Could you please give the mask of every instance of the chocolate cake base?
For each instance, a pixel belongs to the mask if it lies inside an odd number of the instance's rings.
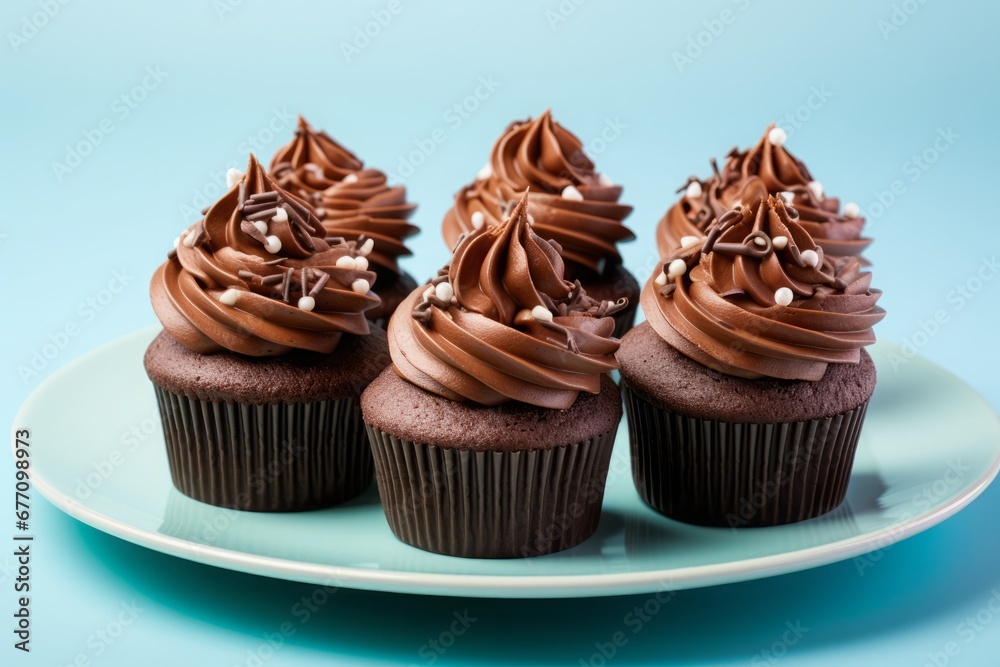
[[[250,511],[299,511],[335,505],[361,494],[371,483],[373,465],[358,405],[359,395],[389,361],[385,332],[373,327],[370,336],[344,335],[333,355],[297,352],[273,358],[256,358],[228,353],[203,355],[192,352],[164,332],[157,336],[146,351],[144,365],[156,391],[173,483],[186,496],[217,506]]]
[[[860,364],[831,364],[820,382],[736,378],[705,368],[667,345],[645,322],[627,334],[618,353],[629,429],[634,483],[645,503],[672,518],[694,524],[734,527],[780,525],[819,516],[836,508],[844,499],[868,402],[875,386],[876,374],[872,359],[862,350]]]
[[[459,403],[432,394],[398,377],[391,367],[382,373],[362,395],[361,405],[370,438],[380,496],[389,526],[397,537],[408,544],[432,552],[463,557],[508,558],[536,556],[571,548],[591,536],[598,526],[611,452],[622,411],[619,389],[609,377],[603,377],[599,395],[581,394],[570,410],[549,410],[519,403],[490,407]]]

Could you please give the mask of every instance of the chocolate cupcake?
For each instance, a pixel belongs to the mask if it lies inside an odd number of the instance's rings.
[[[771,124],[753,149],[743,151],[733,148],[727,156],[721,171],[714,157],[711,161],[714,174],[704,181],[693,176],[677,191],[684,193],[660,221],[657,228],[657,243],[661,256],[666,257],[686,239],[703,237],[709,225],[729,210],[769,194],[782,199],[785,205],[794,207],[798,214],[798,223],[830,257],[860,256],[872,241],[861,236],[864,222],[857,204],[849,202],[841,209],[839,199],[825,194],[821,183],[813,179],[805,164],[784,148],[787,133]]]
[[[539,236],[554,243],[565,261],[567,280],[579,280],[591,298],[626,303],[615,315],[615,335],[621,337],[632,325],[638,303],[639,283],[623,266],[617,243],[634,239],[634,234],[621,223],[633,207],[617,203],[623,190],[604,174],[598,173],[579,139],[552,119],[550,110],[535,119],[511,123],[494,145],[489,160],[474,182],[464,187],[456,194],[454,205],[444,217],[442,232],[448,247],[453,249],[460,235],[482,226],[493,226],[503,221],[522,193],[528,189],[528,217]]]
[[[597,528],[611,453],[622,410],[619,390],[607,374],[616,367],[613,312],[624,304],[594,301],[579,285],[564,280],[564,264],[555,244],[542,239],[527,222],[528,199],[523,195],[502,224],[474,229],[459,239],[450,265],[404,301],[389,323],[389,345],[393,364],[362,395],[361,404],[374,455],[379,493],[391,529],[400,540],[428,551],[464,557],[503,558],[533,556],[568,549],[589,537]]]
[[[157,393],[173,483],[183,494],[214,505],[250,511],[293,511],[329,506],[357,496],[371,483],[373,465],[358,407],[360,393],[389,362],[385,333],[369,324],[363,313],[380,303],[370,288],[376,275],[363,267],[370,246],[358,248],[354,241],[328,237],[308,204],[275,184],[252,155],[246,174],[230,170],[230,190],[178,239],[166,262],[154,273],[150,288],[153,308],[165,329],[148,348],[143,362]]]
[[[872,328],[886,313],[875,304],[882,293],[870,287],[871,278],[856,256],[830,257],[808,232],[795,210],[770,195],[746,201],[708,226],[706,234],[669,254],[663,270],[648,280],[641,297],[647,321],[625,336],[618,354],[630,436],[634,479],[643,501],[673,519],[705,525],[752,526],[785,524],[815,517],[838,507],[844,497],[865,412],[875,385],[875,368],[863,347],[875,341]]]
[[[370,239],[375,247],[366,257],[371,269],[376,273],[381,303],[365,312],[368,319],[384,328],[389,317],[398,305],[417,285],[413,277],[401,269],[398,263],[400,257],[412,254],[403,241],[419,232],[418,228],[408,222],[417,205],[407,202],[405,186],[388,186],[386,174],[379,170],[365,166],[361,160],[322,131],[315,131],[300,115],[294,140],[277,151],[270,166],[272,175],[281,187],[311,203],[328,236],[354,241],[361,247]]]

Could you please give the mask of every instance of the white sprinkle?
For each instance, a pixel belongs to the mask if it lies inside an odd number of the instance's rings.
[[[654,281],[657,285],[661,286],[665,286],[668,281],[667,275],[661,271]]]
[[[694,236],[683,236],[680,240],[682,248],[685,249],[698,245],[702,242],[700,237]]]
[[[572,184],[565,187],[561,194],[564,199],[579,201],[583,201],[584,197],[580,191]]]
[[[242,179],[244,175],[239,169],[233,168],[229,168],[226,173],[227,188],[232,188]]]
[[[686,197],[690,199],[697,199],[701,197],[703,193],[702,185],[697,181],[692,181],[687,187],[685,194]]]
[[[272,220],[279,223],[287,222],[289,217],[285,208],[281,206],[278,206],[273,217],[272,215]]]
[[[493,172],[490,164],[487,163],[480,169],[477,175],[477,180],[485,180],[490,178],[493,174]]]
[[[790,205],[794,202],[795,193],[791,191],[779,191],[778,195],[786,205]]]
[[[173,247],[176,248],[179,246],[180,242],[180,237],[178,237],[173,240]]]
[[[758,237],[760,236],[754,238],[754,242],[757,246],[762,247],[766,247],[767,243],[767,241],[762,237]]]
[[[553,315],[548,309],[541,305],[537,305],[531,309],[531,314],[536,320],[549,322],[553,321]]]
[[[297,304],[299,309],[303,310],[308,312],[314,310],[316,303],[314,297],[308,296],[308,295],[300,298]]]
[[[321,177],[324,175],[322,168],[318,165],[312,162],[308,162],[302,167],[307,171],[309,171]]]
[[[814,267],[818,266],[819,262],[819,254],[814,250],[808,249],[801,252],[801,258],[806,265],[810,267]]]
[[[450,283],[446,281],[444,281],[435,285],[435,294],[437,298],[448,303],[454,295],[454,291]]]
[[[474,211],[471,215],[471,222],[474,228],[478,229],[482,228],[485,223],[485,217],[482,211]]]
[[[267,223],[261,220],[259,220],[252,223],[262,234],[267,235],[268,231],[268,227]]]
[[[369,266],[369,260],[364,256],[361,256],[354,258],[356,269],[361,270],[368,270]]]
[[[351,286],[352,290],[357,293],[362,294],[367,294],[370,289],[370,285],[368,281],[364,279],[359,278],[354,281]]]
[[[678,258],[671,262],[668,267],[667,277],[670,279],[676,278],[685,274],[687,270],[686,262],[682,259]]]
[[[792,301],[794,296],[792,291],[786,287],[782,287],[775,291],[774,298],[776,304],[782,306],[788,306]]]
[[[787,246],[788,242],[788,238],[785,236],[777,236],[772,239],[772,246],[777,250],[782,250]]]
[[[189,248],[194,248],[197,238],[197,234],[190,232],[183,236],[183,240],[182,241],[183,245]]]
[[[281,250],[282,246],[281,240],[275,235],[265,237],[267,242],[264,247],[269,253],[274,254],[278,253]]]
[[[428,299],[433,295],[435,295],[435,288],[433,285],[429,285],[424,291],[422,295],[424,299]]]
[[[598,179],[598,181],[601,186],[610,187],[614,185],[613,181],[606,173],[600,173]]]
[[[824,194],[822,183],[818,181],[810,181],[807,185],[807,187],[814,197],[818,200],[823,199]]]
[[[357,251],[360,255],[365,256],[369,255],[372,251],[374,247],[374,239],[368,238]]]
[[[342,179],[342,183],[350,184],[358,182],[359,179],[356,173],[350,173]]]
[[[336,263],[336,267],[344,269],[356,269],[357,267],[356,259],[348,255],[344,255],[337,259]]]
[[[227,306],[234,306],[236,303],[239,295],[239,291],[235,289],[227,289],[220,297],[220,303]]]
[[[781,127],[773,127],[768,134],[768,142],[774,146],[783,146],[787,139],[787,133]]]
[[[860,208],[858,204],[854,202],[849,202],[844,205],[843,212],[844,217],[849,218],[855,218],[859,217],[860,213]]]

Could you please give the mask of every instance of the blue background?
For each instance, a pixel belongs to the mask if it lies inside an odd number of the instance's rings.
[[[628,266],[643,279],[655,265],[653,226],[689,173],[708,174],[708,157],[754,143],[770,121],[789,129],[789,148],[805,160],[827,191],[868,211],[875,279],[889,314],[878,330],[879,337],[907,345],[957,374],[1000,407],[995,330],[1000,282],[990,264],[1000,237],[990,196],[997,168],[998,4],[896,1],[817,3],[718,1],[700,3],[574,2],[399,3],[400,11],[358,52],[346,55],[341,47],[390,3],[380,0],[314,6],[291,2],[72,2],[39,19],[45,0],[13,0],[4,4],[0,122],[4,168],[0,250],[4,306],[0,421],[11,423],[18,405],[41,380],[89,348],[154,322],[145,285],[176,235],[219,190],[212,174],[245,162],[251,141],[265,160],[292,135],[288,114],[303,113],[374,166],[402,176],[401,162],[440,127],[445,138],[405,179],[423,231],[406,266],[416,276],[426,276],[446,258],[438,227],[453,192],[479,170],[494,139],[509,121],[552,108],[556,118],[587,142],[599,168],[623,184],[639,240],[622,248]],[[985,607],[1000,586],[1000,489],[996,485],[959,516],[889,550],[862,576],[852,561],[773,579],[678,593],[610,662],[614,664],[770,664],[762,654],[796,621],[810,629],[779,661],[789,665],[872,664],[924,665],[951,640],[962,650],[937,664],[994,665],[1000,650],[1000,617],[966,640],[958,625]],[[3,664],[69,664],[80,653],[94,665],[244,665],[311,587],[233,573],[177,560],[104,536],[40,502],[35,505],[34,638],[30,660],[11,649],[6,621],[0,624]],[[412,597],[341,590],[265,664],[432,664],[420,647],[446,630],[456,610],[480,619],[436,664],[599,663],[594,642],[606,642],[645,596],[563,601],[502,601]],[[95,637],[131,601],[143,609],[121,636],[103,647]],[[7,618],[14,602],[7,555],[0,557],[0,617]],[[475,93],[481,77],[494,83],[466,119],[447,111]],[[53,166],[81,141],[98,144],[67,173]],[[14,469],[3,447],[0,489],[10,496]],[[34,375],[18,371],[51,342]],[[594,143],[610,122],[621,130],[611,141]],[[105,292],[117,271],[125,284],[118,293]],[[141,89],[148,67],[166,74]],[[675,61],[688,48],[690,62]]]

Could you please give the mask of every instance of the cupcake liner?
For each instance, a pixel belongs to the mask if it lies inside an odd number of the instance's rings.
[[[178,490],[194,499],[221,507],[250,511],[282,512],[307,510],[335,505],[360,495],[371,483],[373,464],[357,400],[352,398],[304,403],[247,404],[203,401],[176,394],[154,385],[161,416],[172,480]]]
[[[831,511],[844,500],[868,402],[832,417],[805,421],[763,424],[726,422],[686,416],[660,408],[622,380],[622,387],[629,428],[633,478],[639,494],[648,505],[671,518],[693,524],[733,527],[781,525],[809,519]]]
[[[526,451],[475,451],[412,443],[366,424],[374,459],[379,493],[390,529],[401,541],[424,550],[452,556],[487,558],[511,558],[536,556],[560,551],[581,543],[597,530],[616,429],[573,445]]]

